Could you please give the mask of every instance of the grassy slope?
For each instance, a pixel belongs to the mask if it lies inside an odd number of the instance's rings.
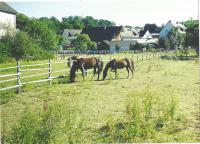
[[[198,107],[199,82],[198,75],[198,63],[194,61],[183,61],[161,60],[157,59],[138,63],[136,66],[136,71],[133,79],[124,79],[127,75],[125,70],[119,70],[118,75],[119,79],[115,80],[97,81],[90,81],[91,75],[89,75],[83,83],[79,75],[77,79],[78,82],[71,84],[66,83],[64,84],[54,84],[50,86],[46,85],[41,87],[37,86],[36,87],[28,86],[24,88],[24,92],[10,99],[10,101],[1,106],[2,111],[3,125],[9,130],[10,126],[20,117],[21,112],[27,108],[25,107],[41,108],[44,100],[48,100],[48,102],[59,101],[66,102],[66,105],[73,105],[79,109],[79,116],[84,119],[87,129],[83,132],[84,136],[85,142],[98,141],[94,134],[94,130],[98,129],[106,124],[108,117],[112,117],[114,120],[122,117],[125,110],[125,105],[129,94],[145,91],[147,87],[162,99],[162,98],[169,97],[172,95],[176,97],[179,103],[179,110],[177,111],[186,116],[187,128],[180,131],[173,135],[164,134],[160,134],[160,138],[151,141],[197,141],[196,136],[196,131]],[[108,76],[114,77],[113,72]]]

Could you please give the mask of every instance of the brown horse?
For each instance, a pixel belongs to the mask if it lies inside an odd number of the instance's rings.
[[[70,71],[70,81],[73,82],[75,81],[75,74],[78,69],[80,69],[82,73],[83,79],[84,79],[85,74],[85,70],[88,69],[92,69],[92,68],[94,69],[93,73],[93,77],[94,77],[96,73],[96,68],[97,70],[98,76],[97,80],[99,80],[99,76],[103,68],[103,62],[101,60],[94,57],[90,57],[92,58],[80,58],[76,60],[78,61],[74,61]]]
[[[103,73],[103,80],[105,80],[105,77],[106,79],[108,69],[111,68],[112,71],[113,69],[115,73],[115,77],[116,79],[116,75],[117,69],[127,68],[126,69],[128,73],[128,75],[127,79],[129,76],[129,68],[132,73],[132,77],[133,76],[134,66],[134,62],[132,60],[125,58],[121,58],[123,59],[114,59],[108,62],[105,67]]]

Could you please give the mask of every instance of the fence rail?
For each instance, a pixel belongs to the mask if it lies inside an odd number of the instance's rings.
[[[49,81],[49,84],[51,84],[51,81],[56,78],[61,77],[59,76],[52,76],[52,74],[64,72],[69,71],[66,69],[53,70],[52,65],[55,64],[64,64],[70,62],[70,67],[71,67],[74,61],[70,59],[70,61],[67,60],[63,61],[55,61],[47,60],[49,61],[45,63],[35,64],[25,65],[21,65],[19,61],[17,61],[17,65],[12,67],[2,68],[0,68],[0,71],[14,69],[16,69],[16,73],[12,74],[10,74],[0,75],[0,78],[5,78],[2,80],[0,79],[0,84],[4,84],[8,82],[15,81],[16,81],[16,85],[12,86],[8,86],[3,88],[0,88],[0,91],[17,88],[17,91],[19,94],[21,86],[27,84],[44,82]],[[162,55],[166,55],[167,51],[163,52],[160,52],[162,51],[151,53],[153,52],[137,53],[136,53],[132,51],[127,51],[130,53],[124,53],[125,58],[128,54],[135,62],[138,62],[151,59],[158,57],[159,57]],[[38,76],[43,76],[42,75],[47,77],[39,80],[33,80],[25,82],[20,81],[26,78],[30,78]],[[101,61],[107,62],[111,60],[112,59],[112,55],[113,54],[109,53],[109,57],[108,59],[104,59]],[[38,68],[31,68],[37,66],[44,66],[46,67]],[[8,77],[13,77],[11,76],[16,76],[16,78],[4,79]],[[23,75],[24,73],[28,73],[27,72],[31,73],[30,75]],[[48,72],[42,73],[40,72],[43,71],[45,70],[48,70]],[[31,74],[33,73],[31,72],[39,72],[39,73],[35,74]],[[77,53],[73,52],[73,55]],[[117,57],[119,58],[119,52]],[[101,55],[98,56],[101,57]]]

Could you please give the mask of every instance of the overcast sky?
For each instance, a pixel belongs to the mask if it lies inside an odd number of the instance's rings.
[[[185,20],[191,18],[198,18],[198,0],[64,0],[58,0],[60,1],[52,0],[43,0],[42,2],[38,0],[32,1],[27,0],[25,1],[7,1],[7,3],[19,12],[27,15],[30,17],[45,17],[43,16],[49,17],[54,16],[61,20],[62,17],[78,15],[81,16],[92,16],[99,19],[107,19],[113,21],[118,25],[144,26],[145,23],[155,23],[158,25],[165,24],[168,20],[176,21],[180,21]]]

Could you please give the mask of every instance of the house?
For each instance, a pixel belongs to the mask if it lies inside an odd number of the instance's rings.
[[[130,45],[134,45],[136,42],[136,40],[134,40],[135,35],[134,34],[131,28],[119,26],[111,26],[107,27],[95,27],[83,29],[82,34],[88,34],[91,40],[96,42],[98,48],[106,47],[106,49],[110,49],[110,51],[121,50],[128,50],[130,49]]]
[[[127,39],[131,39],[135,37],[136,33],[133,32],[131,28],[125,27],[123,27],[121,32],[120,33],[122,40]]]
[[[185,33],[186,28],[185,27],[185,26],[180,23],[177,22],[175,23],[170,20],[169,22],[168,20],[168,22],[161,31],[160,30],[159,37],[160,39],[164,39],[167,38],[168,34],[171,32],[172,32],[173,29],[176,28],[178,29],[178,32],[183,33]]]
[[[71,41],[76,38],[76,34],[80,34],[81,32],[81,30],[73,29],[64,29],[63,33],[63,37],[64,41],[63,43],[64,49],[70,48],[71,46]]]
[[[97,43],[97,47],[103,43],[106,45],[107,44],[110,48],[111,50],[115,49],[117,45],[122,39],[120,34],[122,30],[122,26],[112,26],[106,27],[107,26],[103,27],[94,27],[82,29],[84,30],[80,33],[83,34],[88,34],[91,40],[96,42]]]
[[[15,10],[6,3],[4,2],[0,2],[0,36],[1,38],[4,34],[5,35],[6,32],[8,27],[12,29],[13,29],[13,33],[16,29],[16,17],[17,11]]]
[[[102,42],[104,40],[113,41],[117,41],[121,40],[121,36],[120,33],[122,30],[122,26],[112,26],[108,27],[104,26],[106,27],[95,27],[87,28],[83,29],[82,34],[88,34],[91,40],[97,42],[95,43]]]
[[[148,31],[150,30],[147,30],[142,37],[142,38],[149,39],[153,38],[150,32]]]
[[[133,40],[137,42],[135,43],[147,45],[148,44],[156,44],[156,46],[159,42],[159,39],[158,38],[159,34],[157,33],[150,33],[150,31],[148,30],[144,31],[146,30],[140,30],[139,35],[138,37],[134,37]]]
[[[170,38],[172,41],[173,48],[174,47],[182,47],[181,44],[181,43],[182,42],[178,41],[177,36],[178,32],[180,34],[184,34],[186,29],[185,26],[178,22],[172,22],[171,20],[169,21],[168,22],[160,32],[159,34],[159,38],[163,43]],[[176,30],[178,31],[173,31]]]

